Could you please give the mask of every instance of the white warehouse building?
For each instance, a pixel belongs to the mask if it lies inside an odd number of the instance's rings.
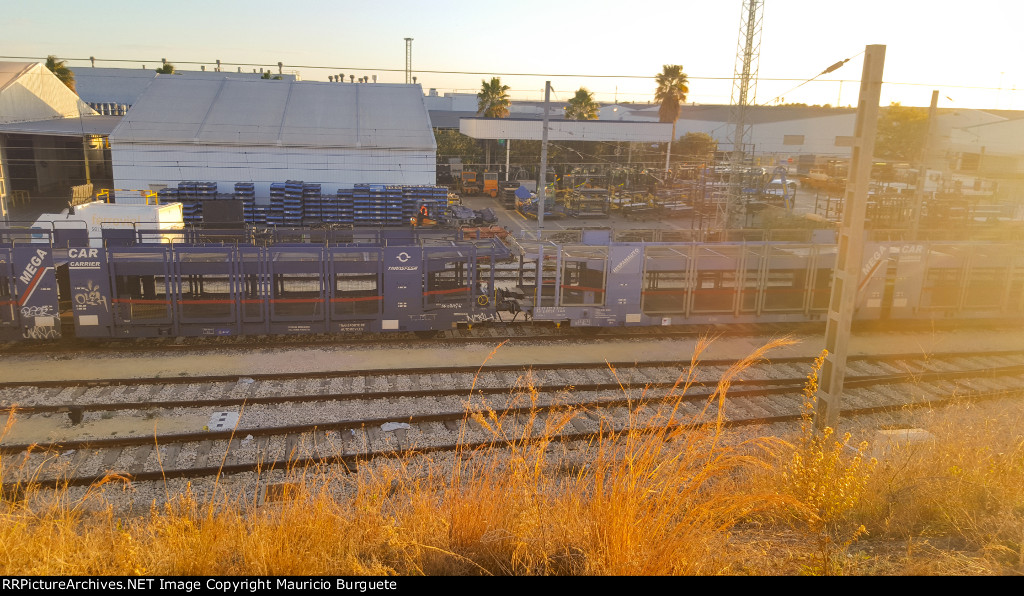
[[[420,85],[356,84],[177,76],[155,77],[109,137],[115,186],[120,189],[151,190],[175,186],[182,181],[216,182],[220,193],[231,193],[236,182],[254,182],[257,202],[266,202],[271,183],[293,180],[322,184],[324,194],[359,184],[433,185],[436,177],[436,146]]]

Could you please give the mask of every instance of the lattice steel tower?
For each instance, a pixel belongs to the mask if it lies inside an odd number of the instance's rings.
[[[720,214],[720,221],[725,229],[736,228],[744,209],[743,186],[746,171],[745,158],[753,150],[750,143],[751,135],[748,108],[755,101],[763,14],[763,0],[744,0],[743,5],[730,107],[729,136],[728,141],[732,146],[730,162],[729,188],[725,205]]]
[[[405,72],[405,84],[411,84],[412,82],[411,74],[412,70],[412,44],[413,38],[404,38],[406,44],[406,48],[405,55],[406,53]]]

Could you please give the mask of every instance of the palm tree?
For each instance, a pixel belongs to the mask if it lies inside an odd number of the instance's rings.
[[[598,103],[594,101],[592,93],[582,86],[576,93],[575,96],[568,101],[569,105],[565,107],[565,116],[567,119],[580,120],[597,120],[600,107]]]
[[[55,55],[48,55],[45,66],[56,75],[58,79],[74,92],[76,92],[74,73],[66,66],[64,61],[58,61]]]
[[[671,149],[671,141],[676,135],[676,122],[679,116],[681,103],[686,101],[686,95],[689,91],[687,75],[682,71],[682,65],[663,65],[663,71],[656,75],[656,82],[658,86],[655,95],[655,100],[661,103],[659,110],[659,122],[672,122],[672,134],[670,138],[666,159],[666,171],[669,167],[669,160]]]
[[[508,95],[509,86],[502,85],[499,77],[493,77],[489,83],[483,79],[481,90],[478,94],[478,115],[482,114],[486,118],[507,118],[509,114],[510,99]],[[486,163],[489,168],[490,162],[491,146],[490,142],[485,142],[486,152]]]
[[[478,98],[478,115],[482,115],[486,118],[505,118],[509,116],[510,99],[508,95],[509,86],[501,84],[499,77],[493,77],[490,82],[482,81],[481,91],[477,94]]]

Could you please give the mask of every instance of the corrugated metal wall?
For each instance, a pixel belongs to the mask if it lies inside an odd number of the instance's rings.
[[[433,151],[274,147],[256,146],[244,148],[202,145],[138,144],[121,142],[113,146],[111,152],[115,187],[125,189],[149,189],[151,184],[174,186],[180,181],[190,180],[218,182],[218,192],[232,192],[235,182],[254,182],[258,204],[268,203],[270,183],[294,180],[322,184],[325,192],[334,192],[338,188],[349,188],[358,183],[371,183],[413,185],[434,185],[436,177],[436,155]]]

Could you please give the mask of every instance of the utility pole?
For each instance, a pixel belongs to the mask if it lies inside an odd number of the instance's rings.
[[[825,334],[825,347],[828,352],[821,371],[821,388],[815,412],[815,426],[819,430],[829,427],[836,428],[839,418],[852,321],[861,282],[867,197],[876,135],[882,77],[886,45],[868,45],[865,52],[849,178],[846,189],[843,214],[839,231],[838,248]]]
[[[549,111],[551,85],[549,80],[545,82],[545,95],[544,112],[542,124],[542,134],[541,161],[539,179],[537,214],[538,222],[538,241],[540,240],[543,229],[546,188],[547,153],[548,145]]]
[[[924,198],[924,188],[927,178],[927,167],[929,160],[929,153],[933,138],[939,90],[933,90],[929,110],[927,124],[927,131],[924,144],[922,148],[918,166],[918,177],[913,209],[912,230],[911,241],[916,242],[918,238],[920,219]]]
[[[412,84],[411,71],[412,73],[412,44],[413,38],[404,38],[406,45],[405,55],[406,60],[405,73],[405,84]]]

